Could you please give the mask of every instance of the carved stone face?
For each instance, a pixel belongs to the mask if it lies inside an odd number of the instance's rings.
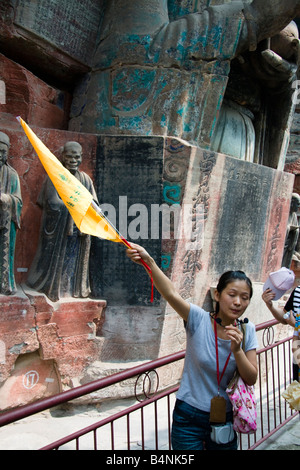
[[[290,207],[292,213],[293,212],[297,212],[300,206],[300,198],[298,194],[293,194]]]
[[[292,22],[284,28],[280,33],[274,36],[271,40],[271,49],[283,58],[287,60],[291,59],[297,55],[299,47],[299,35],[297,25],[293,22]]]
[[[4,143],[0,142],[0,169],[6,162],[8,157],[9,147]]]
[[[72,173],[75,173],[78,169],[82,161],[82,150],[81,145],[75,142],[67,142],[69,143],[65,144],[62,158],[62,162],[65,167]]]

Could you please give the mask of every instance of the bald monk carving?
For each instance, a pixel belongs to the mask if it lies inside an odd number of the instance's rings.
[[[63,297],[72,297],[83,298],[88,297],[90,293],[89,270],[89,261],[91,237],[79,231],[60,197],[48,176],[47,175],[42,188],[37,203],[43,210],[40,233],[39,245],[27,279],[27,284],[36,290],[43,293],[53,301],[57,301]],[[76,142],[67,142],[63,148],[62,157],[62,163],[93,195],[95,201],[97,198],[91,178],[85,173],[78,170],[82,160],[82,146]]]
[[[17,229],[20,228],[20,219],[22,207],[22,202],[19,177],[17,173],[7,162],[9,153],[10,143],[9,137],[4,133],[0,131],[0,279],[1,283],[0,290],[0,294],[9,295],[16,292],[16,286],[14,274],[14,256],[16,236]]]

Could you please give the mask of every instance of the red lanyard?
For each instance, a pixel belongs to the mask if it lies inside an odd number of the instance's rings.
[[[216,355],[217,374],[218,392],[219,390],[220,383],[223,377],[224,373],[226,369],[231,355],[231,350],[228,356],[222,372],[220,378],[219,365],[218,346],[217,330],[217,326],[215,320],[214,322],[215,339]]]

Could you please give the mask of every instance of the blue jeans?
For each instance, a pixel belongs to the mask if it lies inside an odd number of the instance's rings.
[[[237,450],[237,437],[236,432],[234,439],[230,442],[226,444],[218,444],[212,441],[210,437],[211,428],[209,420],[209,413],[200,410],[182,401],[177,399],[173,413],[172,436],[172,446],[173,450]],[[227,422],[232,422],[232,412],[227,413]]]

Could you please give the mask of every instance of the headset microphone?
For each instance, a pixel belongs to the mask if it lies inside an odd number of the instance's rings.
[[[210,314],[214,321],[218,324],[222,326],[222,322],[221,318],[216,318],[211,314]],[[239,320],[239,319],[237,320],[239,324],[247,324],[249,322],[248,318],[243,319],[245,320]]]
[[[242,324],[242,323],[247,324],[249,322],[248,318],[243,319],[245,320],[238,320],[238,322]]]

